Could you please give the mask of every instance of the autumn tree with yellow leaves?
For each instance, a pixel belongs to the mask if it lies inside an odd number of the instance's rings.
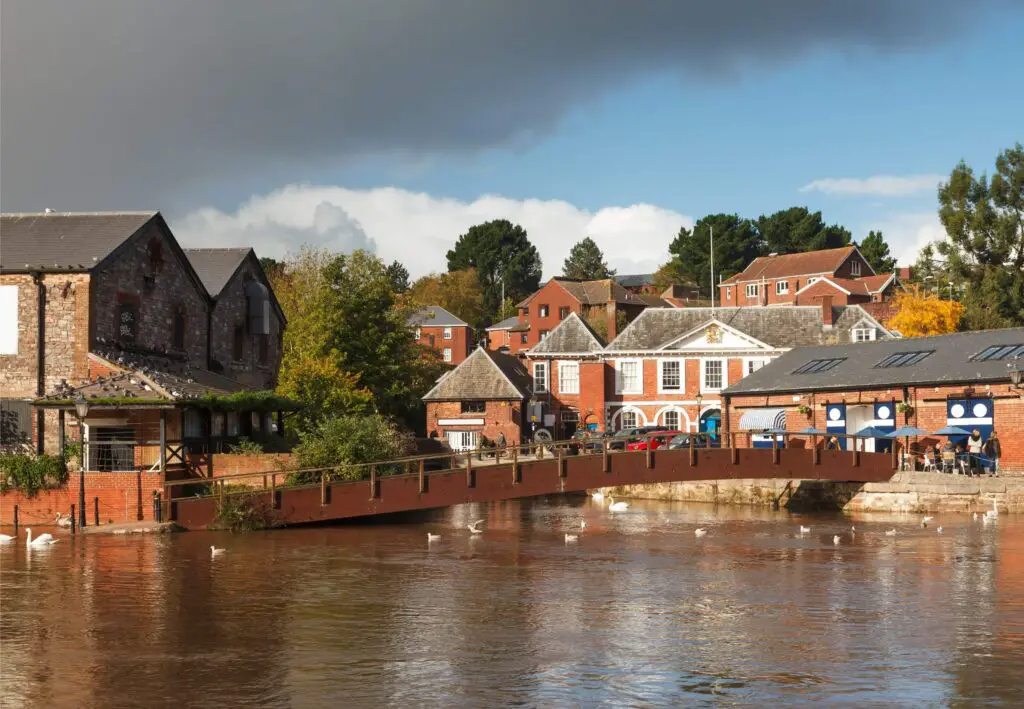
[[[956,332],[965,308],[958,302],[916,293],[906,292],[898,295],[896,299],[897,314],[888,322],[888,327],[897,331],[905,337],[917,337],[947,334]]]

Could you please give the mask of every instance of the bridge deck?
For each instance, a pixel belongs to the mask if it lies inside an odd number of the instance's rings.
[[[714,448],[605,453],[492,463],[410,475],[390,475],[362,481],[324,482],[320,485],[252,490],[255,503],[263,505],[276,523],[290,525],[448,506],[471,502],[487,502],[631,484],[726,479],[770,478],[873,482],[888,480],[895,471],[891,454],[797,449]],[[171,519],[189,529],[202,529],[216,521],[218,496],[176,498],[171,501]]]

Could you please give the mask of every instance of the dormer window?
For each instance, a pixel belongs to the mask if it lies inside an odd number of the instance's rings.
[[[875,328],[869,327],[857,327],[852,330],[852,340],[855,342],[859,342],[876,341],[876,332]]]

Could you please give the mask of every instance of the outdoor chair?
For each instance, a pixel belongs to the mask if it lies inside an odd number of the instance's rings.
[[[931,453],[925,453],[923,460],[923,467],[924,471],[929,472],[934,472],[937,470],[937,466],[934,457]]]

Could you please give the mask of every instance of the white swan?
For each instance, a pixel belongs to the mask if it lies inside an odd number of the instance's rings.
[[[936,531],[940,534],[943,533],[943,528],[942,526],[938,526]]]
[[[995,499],[993,499],[993,509],[985,513],[985,516],[989,518],[996,518],[999,514]]]
[[[595,491],[591,496],[594,501],[601,502],[604,498],[604,494],[600,491]]]
[[[32,530],[31,528],[26,528],[27,535],[26,542],[26,546],[31,547],[43,547],[58,542],[50,533],[45,533],[33,539]]]
[[[581,531],[585,529],[586,529],[587,524],[585,519],[581,519],[580,523],[580,527]]]
[[[438,541],[442,538],[440,534],[433,534],[428,532],[427,534],[427,538],[428,542]]]
[[[564,538],[566,543],[571,543],[579,541],[579,535],[575,534],[565,533]]]
[[[694,530],[695,537],[700,538],[706,536],[708,532],[708,530],[704,528],[698,528]]]
[[[982,517],[983,526],[987,526],[987,525],[996,523],[997,518],[993,516],[990,516],[986,514],[986,515]]]
[[[841,541],[841,539],[839,535],[834,535],[833,538],[833,544],[835,545],[839,545]]]
[[[896,536],[896,532],[897,533],[895,528],[887,530],[886,529],[885,535],[888,536]]]
[[[800,525],[799,529],[799,533],[802,534],[807,534],[811,532],[811,528],[807,526]]]
[[[226,548],[218,548],[211,544],[210,548],[212,558],[222,554],[226,552]]]
[[[933,521],[935,517],[931,516],[924,516],[922,520],[923,523],[927,523]]]
[[[486,521],[485,519],[480,519],[475,521],[471,524],[467,525],[467,529],[474,535],[482,534],[484,530],[480,529],[479,525]]]
[[[10,535],[4,534],[0,534],[0,544],[5,544],[10,543],[14,541],[15,537]]]
[[[623,502],[615,502],[613,497],[609,497],[609,508],[608,508],[610,512],[625,511],[629,508],[629,503]]]
[[[70,515],[63,515],[60,513],[58,513],[55,520],[57,525],[62,528],[70,528],[72,524],[72,520]]]
[[[850,530],[852,534],[853,533],[856,533],[856,529],[855,526],[851,526]]]

